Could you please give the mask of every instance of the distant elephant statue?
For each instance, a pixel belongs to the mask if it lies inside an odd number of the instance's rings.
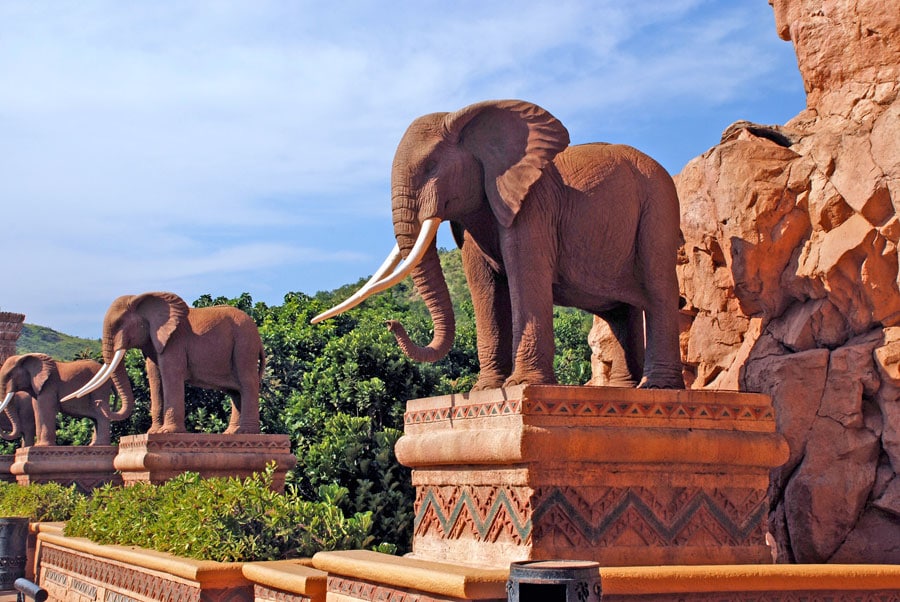
[[[123,406],[117,411],[110,411],[110,397],[114,392],[111,386],[99,387],[90,395],[72,395],[94,378],[101,368],[100,364],[92,360],[81,360],[69,362],[56,361],[48,355],[35,353],[8,357],[0,369],[0,390],[5,396],[0,406],[12,424],[12,432],[0,434],[6,440],[15,440],[22,436],[27,446],[30,437],[34,446],[48,446],[56,444],[56,417],[58,412],[77,417],[88,417],[94,424],[94,432],[91,445],[110,445],[110,421],[120,421],[129,418],[134,408],[134,397],[123,366],[119,378],[125,382],[119,394]],[[29,435],[29,428],[22,416],[28,412],[23,406],[28,402],[16,396],[17,391],[32,397],[31,409],[34,432]]]
[[[151,292],[138,295],[122,295],[112,303],[104,318],[102,344],[105,376],[114,374],[127,349],[140,349],[144,354],[151,399],[151,426],[148,433],[185,433],[185,384],[227,392],[232,401],[232,414],[226,433],[259,434],[259,391],[265,363],[265,357],[259,332],[253,319],[239,309],[229,306],[190,308],[177,294],[166,292]],[[106,380],[102,377],[79,394],[85,393]]]
[[[21,439],[23,446],[28,447],[33,446],[35,442],[35,426],[34,421],[33,398],[25,392],[15,392],[6,406],[0,412],[0,437],[9,441],[16,441]],[[16,414],[13,419],[8,418],[10,413]]]
[[[369,282],[345,302],[313,319],[314,323],[338,314],[411,275],[435,323],[433,339],[425,348],[413,344],[400,323],[388,322],[403,351],[415,361],[438,361],[451,349],[455,331],[453,312],[434,241],[439,222],[448,219],[460,251],[474,306],[480,374],[475,389],[524,384],[554,384],[553,304],[573,306],[600,316],[610,324],[628,360],[615,384],[656,388],[684,388],[678,338],[679,292],[675,269],[677,250],[681,239],[678,197],[671,177],[656,161],[628,146],[597,143],[571,146],[566,128],[546,110],[525,101],[484,101],[451,113],[436,113],[417,118],[404,135],[395,154],[392,171],[392,211],[397,246]]]

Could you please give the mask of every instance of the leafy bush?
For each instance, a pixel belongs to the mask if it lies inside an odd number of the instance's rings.
[[[133,545],[193,558],[220,561],[257,561],[309,556],[320,550],[357,549],[371,546],[371,513],[359,513],[348,519],[336,504],[347,491],[335,486],[325,494],[332,502],[313,502],[302,499],[293,489],[282,495],[271,490],[273,467],[242,480],[235,478],[201,478],[197,473],[185,473],[161,485],[137,484],[125,488],[108,486],[95,490],[92,497],[79,504],[65,528],[66,535],[85,537],[102,544]]]
[[[76,490],[74,485],[67,487],[54,483],[38,484],[23,486],[13,483],[0,483],[0,516],[9,517],[27,517],[33,522],[51,522],[68,520],[78,505],[84,500],[84,496]]]

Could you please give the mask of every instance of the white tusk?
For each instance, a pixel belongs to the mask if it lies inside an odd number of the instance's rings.
[[[9,404],[13,398],[15,394],[14,390],[13,392],[8,393],[0,405],[0,412],[4,412],[3,411]]]
[[[110,364],[102,366],[95,376],[91,380],[78,390],[71,394],[61,399],[60,402],[66,401],[83,396],[96,390],[106,382],[112,373],[117,368],[125,354],[125,349],[118,349],[115,353]]]
[[[441,222],[440,218],[430,218],[424,221],[418,237],[412,249],[407,257],[396,269],[392,274],[372,285],[369,289],[369,295],[385,290],[395,285],[404,279],[421,260],[425,253],[436,236]]]
[[[83,390],[87,390],[91,388],[95,383],[101,382],[106,379],[106,374],[108,371],[108,365],[103,364],[100,369],[96,372],[88,382],[83,385],[79,391]],[[77,395],[73,394],[63,399],[68,399],[82,395]]]
[[[372,285],[378,282],[385,274],[394,269],[401,259],[399,245],[395,244],[392,250],[382,264],[371,277],[359,290],[346,300],[330,309],[325,311],[311,319],[311,323],[314,324],[329,318],[333,317],[353,308],[371,295],[369,291]]]
[[[369,297],[393,286],[403,280],[421,260],[427,250],[437,234],[441,222],[440,218],[429,218],[423,222],[422,227],[416,241],[407,258],[398,264],[399,258],[399,246],[395,245],[394,249],[379,269],[360,290],[340,304],[318,315],[311,320],[313,324],[338,315],[356,306]],[[397,268],[388,276],[382,277],[384,273],[393,268]]]

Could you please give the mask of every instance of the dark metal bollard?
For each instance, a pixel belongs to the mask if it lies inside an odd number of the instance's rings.
[[[600,602],[602,594],[599,566],[597,562],[568,560],[517,561],[510,565],[510,576],[507,585],[508,602]]]
[[[0,521],[0,591],[12,590],[16,579],[25,576],[26,562],[26,547],[27,543],[29,519],[16,517],[2,517]]]
[[[33,600],[37,602],[45,602],[48,598],[48,591],[42,588],[36,584],[24,578],[20,578],[15,580],[14,587],[17,592],[17,602],[26,602],[26,600]]]

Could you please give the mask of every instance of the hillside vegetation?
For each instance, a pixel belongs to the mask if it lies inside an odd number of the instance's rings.
[[[45,353],[57,359],[66,361],[86,357],[92,357],[100,352],[101,345],[99,340],[85,339],[64,334],[43,326],[25,323],[17,343],[16,354],[37,353]]]

